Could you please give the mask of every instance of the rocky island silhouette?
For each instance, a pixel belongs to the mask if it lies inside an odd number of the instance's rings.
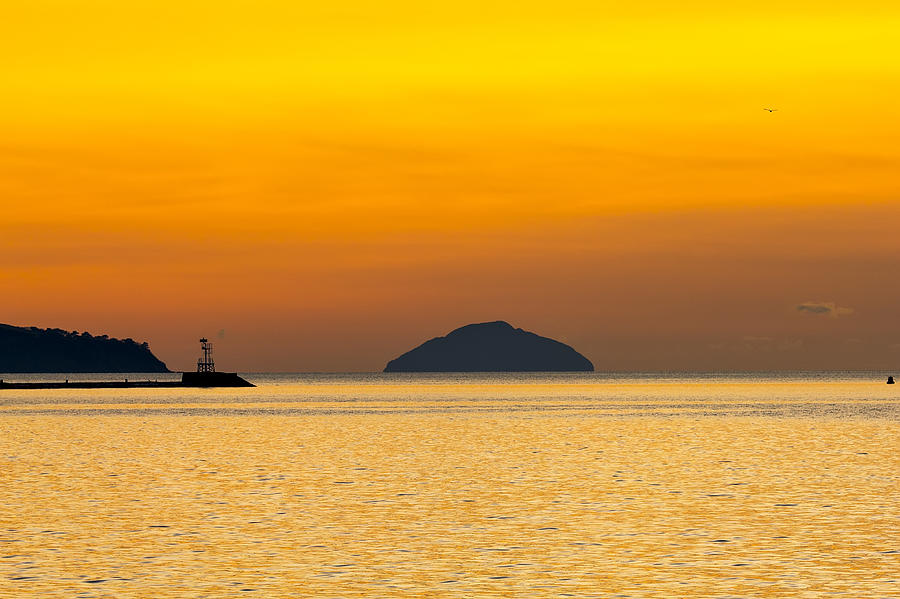
[[[535,372],[594,371],[593,364],[573,348],[561,342],[513,327],[505,320],[465,325],[444,336],[434,338],[390,361],[383,372]]]

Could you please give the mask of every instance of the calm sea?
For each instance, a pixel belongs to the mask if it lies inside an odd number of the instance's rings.
[[[887,372],[773,374],[345,375],[244,375],[256,389],[212,389],[0,391],[0,597],[900,597],[900,385],[886,386]],[[66,375],[0,375],[5,380],[62,380]],[[103,380],[111,375],[68,375],[70,380]],[[131,374],[129,380],[178,378],[170,376]]]

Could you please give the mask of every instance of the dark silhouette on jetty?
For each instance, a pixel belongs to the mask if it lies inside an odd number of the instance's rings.
[[[131,381],[125,379],[121,381],[94,381],[38,382],[7,382],[0,379],[0,389],[93,389],[152,388],[183,387],[188,386],[179,381]]]
[[[54,328],[22,327],[0,324],[0,372],[31,373],[128,373],[132,372],[151,373],[165,373],[170,372],[164,363],[154,356],[146,342],[140,343],[129,338],[122,340],[103,335],[95,336],[86,332],[68,331]]]
[[[0,379],[0,389],[104,389],[111,388],[115,389],[128,388],[180,388],[189,387],[202,388],[225,387],[256,387],[235,373],[216,372],[212,358],[212,344],[205,338],[201,338],[202,356],[198,361],[197,372],[183,372],[181,381],[130,381],[126,378],[122,381],[83,381],[71,382],[67,379],[63,382],[28,382],[14,383],[6,382]]]
[[[893,376],[889,376],[887,382],[887,384],[895,384],[895,382]]]
[[[383,372],[549,372],[594,371],[593,365],[588,359],[566,344],[514,327],[503,321],[466,325],[442,337],[434,338],[389,362]]]

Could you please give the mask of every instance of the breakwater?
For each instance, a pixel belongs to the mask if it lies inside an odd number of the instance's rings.
[[[181,387],[202,388],[225,387],[256,387],[235,373],[216,372],[202,373],[188,372],[182,374],[182,381],[168,381],[134,380],[124,379],[120,381],[86,381],[42,382],[10,382],[0,379],[0,390],[5,389],[116,389],[139,388],[177,388]]]

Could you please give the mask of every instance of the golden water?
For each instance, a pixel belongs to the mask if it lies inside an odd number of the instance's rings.
[[[0,407],[0,597],[900,597],[900,391],[869,378],[605,378],[600,376],[410,377],[364,376],[256,377],[261,387],[243,390],[2,391]]]

